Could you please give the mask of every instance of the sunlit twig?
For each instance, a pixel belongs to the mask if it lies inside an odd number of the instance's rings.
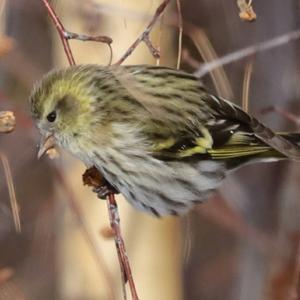
[[[117,204],[113,193],[109,193],[107,197],[107,203],[109,215],[110,223],[112,230],[113,230],[116,247],[120,266],[123,285],[123,293],[124,299],[127,299],[125,285],[128,281],[130,287],[131,295],[133,300],[139,300],[136,290],[135,285],[132,274],[131,269],[127,255],[124,241],[121,232],[120,221]],[[105,185],[105,183],[101,174],[95,166],[91,168],[87,169],[83,175],[83,183],[89,186],[94,187],[95,191]]]
[[[19,207],[17,201],[13,182],[12,177],[10,166],[7,158],[5,154],[1,152],[0,153],[0,159],[2,163],[9,194],[10,199],[10,203],[13,217],[13,219],[16,231],[19,233],[21,232],[21,224],[19,214]]]
[[[180,69],[181,60],[182,52],[182,45],[183,27],[183,23],[182,16],[181,5],[180,0],[176,0],[178,15],[178,26],[179,30],[178,43],[178,50],[177,65],[177,69]]]
[[[52,20],[58,32],[70,65],[75,65],[75,62],[74,57],[69,44],[69,40],[71,39],[75,39],[83,41],[91,41],[100,42],[104,43],[108,45],[110,50],[110,65],[112,58],[112,51],[111,46],[112,40],[110,37],[104,36],[89,36],[87,35],[74,33],[66,30],[53,8],[48,1],[49,0],[41,0],[46,8],[48,13]]]
[[[150,33],[158,19],[163,12],[167,6],[169,4],[170,0],[164,0],[160,6],[157,9],[153,17],[148,25],[145,29],[119,60],[115,63],[115,65],[119,65],[123,63],[127,57],[131,55],[132,53],[141,42],[143,42],[146,44],[154,58],[159,58],[160,54],[158,50],[154,47],[150,39]]]
[[[250,85],[253,68],[253,63],[252,61],[248,63],[247,64],[245,70],[244,78],[243,83],[243,88],[242,103],[242,107],[244,111],[248,112],[249,108],[249,99]]]
[[[300,29],[298,29],[268,40],[264,42],[259,43],[230,53],[213,61],[204,64],[198,69],[196,73],[195,73],[197,77],[201,78],[209,73],[213,70],[217,68],[242,59],[250,56],[257,53],[266,51],[286,44],[292,41],[296,40],[300,38]]]

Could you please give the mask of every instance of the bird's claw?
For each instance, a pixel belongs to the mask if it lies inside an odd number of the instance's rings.
[[[97,194],[98,198],[105,200],[108,195],[112,193],[107,185],[101,185],[103,186],[95,187],[93,188],[93,192],[95,192]]]
[[[99,171],[99,170],[94,167],[91,168],[86,170],[84,174],[83,175],[83,183],[87,185],[93,187],[93,192],[97,193],[98,198],[102,199],[106,199],[106,197],[110,194],[118,194],[119,192],[105,179]]]

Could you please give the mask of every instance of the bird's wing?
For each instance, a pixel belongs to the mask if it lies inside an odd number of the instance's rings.
[[[155,155],[167,159],[191,157],[197,155],[206,155],[214,158],[223,159],[255,155],[273,149],[285,156],[300,161],[300,148],[296,145],[271,130],[245,112],[241,108],[226,100],[209,94],[204,89],[197,78],[191,74],[169,68],[143,66],[129,66],[124,69],[121,81],[125,79],[123,86],[127,88],[128,92],[148,110],[149,115],[145,122],[144,130],[152,144],[152,150]]]

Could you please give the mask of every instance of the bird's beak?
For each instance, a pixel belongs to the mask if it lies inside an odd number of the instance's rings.
[[[37,156],[39,160],[49,149],[51,149],[55,147],[55,140],[53,135],[51,134],[48,135],[42,138],[41,142],[39,146],[39,149],[38,154]]]

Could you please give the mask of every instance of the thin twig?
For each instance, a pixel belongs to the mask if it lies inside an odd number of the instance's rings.
[[[75,61],[67,38],[66,38],[64,33],[66,32],[65,28],[52,7],[49,3],[48,0],[41,0],[44,4],[46,8],[48,13],[52,20],[58,32],[67,57],[70,65],[75,65]]]
[[[253,63],[251,60],[246,66],[245,71],[243,83],[243,87],[242,102],[242,107],[244,111],[248,112],[249,106],[249,96],[251,77],[253,69]]]
[[[110,65],[112,58],[112,50],[111,46],[112,40],[110,37],[104,36],[89,36],[87,35],[74,33],[67,30],[65,28],[53,8],[49,3],[48,0],[41,0],[44,4],[46,8],[48,13],[52,20],[57,30],[64,48],[64,50],[68,59],[69,64],[71,65],[75,65],[75,62],[73,54],[69,44],[69,39],[74,39],[82,41],[90,41],[99,42],[107,44],[110,50]]]
[[[159,52],[160,54],[161,48],[161,44],[162,36],[164,21],[164,13],[162,13],[159,24],[159,29],[157,43],[157,49]],[[156,60],[156,65],[159,66],[160,66],[161,55],[159,55],[159,56]]]
[[[217,68],[242,59],[250,56],[259,52],[263,52],[283,45],[300,38],[300,29],[298,29],[268,40],[264,42],[238,50],[234,52],[228,54],[213,61],[203,64],[195,73],[196,76],[200,78],[208,74],[213,70]]]
[[[120,225],[120,221],[117,204],[116,202],[114,193],[110,192],[107,197],[107,203],[108,209],[111,228],[112,228],[114,235],[118,257],[120,265],[123,287],[123,295],[125,300],[127,298],[125,285],[128,281],[130,287],[131,295],[133,300],[138,300],[138,298],[130,266],[128,258],[126,251],[125,244],[121,232]],[[83,175],[83,184],[93,187],[96,194],[98,189],[106,185],[105,180],[96,167],[88,168]]]
[[[13,218],[14,223],[16,231],[19,233],[21,232],[21,224],[19,214],[19,207],[17,201],[13,182],[12,177],[10,166],[7,158],[5,154],[0,152],[0,159],[2,163],[9,194],[10,202]]]
[[[183,27],[183,23],[182,16],[181,5],[180,0],[176,0],[177,9],[178,13],[178,26],[179,30],[178,43],[178,50],[177,65],[177,69],[180,69],[181,60],[182,50],[182,45]]]
[[[128,258],[126,251],[125,245],[121,232],[120,224],[120,220],[118,212],[118,209],[114,194],[109,194],[107,198],[108,199],[107,203],[109,210],[109,215],[111,226],[114,231],[115,236],[114,236],[119,258],[122,263],[122,268],[124,273],[125,282],[128,281],[130,287],[132,298],[133,300],[137,300],[139,299],[136,291],[135,284],[133,279],[131,270]]]
[[[157,9],[153,17],[148,25],[138,38],[135,41],[124,54],[115,64],[115,65],[119,65],[121,64],[125,61],[127,57],[131,55],[132,53],[141,42],[143,42],[146,44],[154,58],[156,58],[156,59],[160,57],[160,53],[159,52],[153,45],[151,41],[149,36],[152,29],[160,15],[161,15],[171,0],[166,0],[162,2],[162,3]]]
[[[192,57],[188,49],[186,48],[184,48],[182,52],[182,60],[189,65],[194,69],[198,69],[201,65],[201,63],[199,61]]]
[[[192,40],[200,54],[205,63],[208,64],[218,59],[217,54],[212,44],[204,30],[200,29],[199,28],[189,24],[187,26],[185,23],[185,29],[188,35]],[[211,76],[213,82],[216,89],[217,95],[223,97],[227,99],[233,99],[233,93],[231,88],[230,83],[223,67],[224,66],[220,66],[208,74]]]
[[[68,31],[66,31],[65,30],[64,35],[67,40],[73,39],[83,41],[89,41],[105,43],[109,48],[110,53],[110,57],[108,65],[112,65],[111,64],[113,57],[113,53],[112,49],[111,44],[113,41],[110,37],[106,36],[99,35],[97,36],[91,36],[83,34],[79,34]]]

